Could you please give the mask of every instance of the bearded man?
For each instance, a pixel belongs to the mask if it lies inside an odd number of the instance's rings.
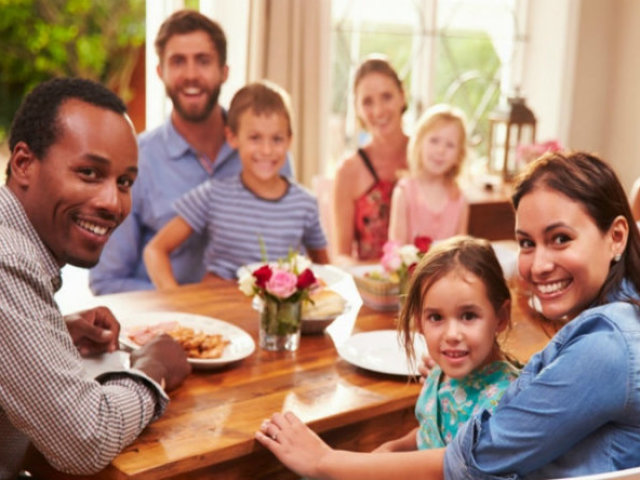
[[[182,195],[210,178],[225,178],[239,174],[241,165],[238,153],[225,140],[226,111],[217,103],[221,87],[228,77],[226,36],[220,25],[195,10],[180,10],[173,13],[160,27],[155,43],[159,61],[157,72],[173,105],[171,116],[158,128],[142,133],[139,138],[139,177],[132,191],[133,201],[131,214],[107,243],[98,265],[90,271],[90,286],[95,295],[125,291],[153,289],[142,258],[143,247],[176,214],[172,204]],[[183,246],[172,254],[171,263],[176,280],[181,284],[199,282],[205,273],[203,256],[206,238],[194,234]],[[281,174],[292,175],[289,158]]]

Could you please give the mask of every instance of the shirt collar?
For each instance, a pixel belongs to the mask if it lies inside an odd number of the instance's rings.
[[[24,235],[33,243],[40,253],[40,259],[47,275],[50,279],[54,292],[60,289],[62,283],[60,269],[51,252],[44,244],[32,223],[30,222],[22,204],[10,189],[5,185],[0,188],[0,202],[7,205],[9,210],[9,215],[3,220],[16,230]]]
[[[189,153],[197,157],[198,154],[176,129],[170,116],[162,126],[162,134],[166,144],[170,157],[174,160],[178,160]],[[222,164],[229,158],[234,150],[229,146],[225,140],[214,163],[214,171],[219,168],[218,163]],[[227,117],[227,111],[221,107],[224,122],[226,125]],[[223,161],[218,162],[219,159]]]
[[[169,117],[162,127],[162,134],[170,156],[174,160],[178,160],[183,157],[188,153],[196,154],[187,141],[180,134],[175,128],[171,119],[171,117]]]

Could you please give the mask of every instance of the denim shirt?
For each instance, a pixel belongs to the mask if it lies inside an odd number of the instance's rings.
[[[239,175],[242,167],[238,152],[225,142],[213,163],[213,173],[207,172],[198,159],[197,153],[175,129],[169,118],[162,125],[138,136],[139,152],[138,177],[132,188],[132,209],[125,221],[113,232],[102,253],[98,264],[90,272],[90,286],[95,295],[135,290],[148,290],[154,288],[148,276],[142,257],[143,249],[152,237],[176,214],[172,204],[181,196],[210,178],[226,178]],[[203,258],[206,242],[205,236],[194,234],[171,254],[171,263],[174,275],[179,284],[199,282],[205,273]],[[291,164],[289,156],[281,173],[291,176]]]
[[[544,479],[576,476],[624,469],[640,466],[640,309],[627,302],[619,301],[622,292],[638,297],[631,289],[628,282],[624,282],[622,289],[615,294],[612,303],[588,309],[566,325],[554,336],[545,349],[532,357],[517,379],[505,393],[493,415],[485,410],[474,417],[461,428],[453,442],[447,447],[444,466],[446,479]]]

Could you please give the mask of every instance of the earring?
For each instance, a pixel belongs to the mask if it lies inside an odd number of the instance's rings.
[[[622,259],[621,258],[622,254],[620,253],[618,253],[614,256],[613,261],[617,263],[618,262]]]

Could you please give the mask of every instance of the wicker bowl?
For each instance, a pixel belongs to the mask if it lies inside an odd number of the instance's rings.
[[[398,299],[399,291],[399,283],[380,278],[383,271],[381,265],[365,265],[354,267],[351,270],[354,280],[364,304],[373,309],[383,311],[393,311],[398,309],[399,305]],[[371,276],[371,273],[379,273],[380,275]]]

